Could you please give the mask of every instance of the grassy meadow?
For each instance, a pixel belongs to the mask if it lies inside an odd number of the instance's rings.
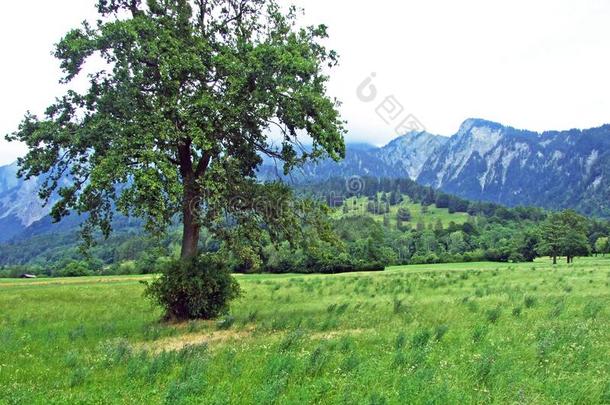
[[[539,404],[574,403],[589,404],[610,403],[610,258],[587,258],[570,265],[551,266],[548,260],[525,264],[474,263],[394,267],[382,273],[327,276],[267,275],[238,276],[244,295],[234,304],[230,315],[218,321],[166,324],[159,322],[160,312],[142,298],[144,277],[99,277],[68,279],[0,280],[0,404],[158,404],[293,403],[431,404],[500,403]]]
[[[433,205],[427,206],[424,212],[422,204],[414,203],[408,196],[404,195],[401,203],[390,206],[390,211],[387,215],[389,219],[389,226],[395,228],[397,224],[396,218],[399,208],[405,208],[411,213],[411,221],[403,221],[403,226],[410,225],[414,228],[416,224],[421,223],[427,226],[434,226],[439,220],[445,228],[452,222],[459,225],[467,222],[470,216],[466,213],[450,213],[447,208],[438,208]],[[341,209],[336,209],[332,216],[337,219],[347,215],[367,215],[372,217],[378,222],[382,223],[385,215],[373,214],[367,213],[367,208],[369,200],[367,197],[357,198],[353,197],[346,200],[345,204],[348,208],[347,214]]]

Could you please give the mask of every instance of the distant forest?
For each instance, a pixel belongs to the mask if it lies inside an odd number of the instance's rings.
[[[609,253],[610,222],[581,216],[571,211],[552,213],[539,208],[525,207],[508,208],[492,203],[469,201],[419,185],[408,179],[371,178],[337,179],[295,187],[297,198],[308,198],[320,201],[330,208],[325,219],[329,223],[330,236],[322,240],[312,233],[305,246],[295,247],[286,242],[273,244],[270,237],[249,248],[252,256],[230,258],[234,272],[301,273],[334,273],[356,271],[379,271],[390,265],[487,261],[510,262],[527,262],[541,256],[564,257],[570,262],[574,257]],[[179,253],[180,231],[177,226],[161,237],[151,237],[144,232],[139,222],[118,216],[114,225],[116,231],[108,240],[101,240],[87,252],[81,251],[79,231],[77,227],[17,240],[0,245],[0,276],[13,277],[25,273],[49,276],[77,276],[97,274],[140,274],[156,272],[159,266]],[[200,251],[215,252],[221,244],[204,231],[200,241]],[[307,238],[308,228],[302,231]]]

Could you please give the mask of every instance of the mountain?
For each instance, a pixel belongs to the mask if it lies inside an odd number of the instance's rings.
[[[553,209],[574,208],[586,214],[610,217],[610,125],[585,130],[551,131],[541,133],[518,129],[482,119],[468,119],[461,126],[457,133],[449,138],[423,132],[404,135],[382,147],[356,148],[348,144],[346,160],[337,163],[329,160],[305,165],[300,171],[301,175],[290,178],[297,183],[307,182],[313,183],[335,177],[368,176],[398,178],[407,177],[418,182],[470,200],[492,202],[508,206],[530,205]],[[269,166],[260,171],[264,178],[269,178]]]
[[[445,145],[450,138],[431,134],[426,132],[416,133],[415,132],[400,137],[394,140],[384,147],[379,149],[376,154],[389,166],[397,169],[402,176],[406,176],[415,181],[419,176],[430,156]]]
[[[283,176],[281,167],[276,167],[272,160],[266,159],[259,172],[260,178],[265,180],[282,179],[294,184],[314,184],[338,177],[348,179],[354,176],[397,178],[408,178],[469,200],[489,201],[508,206],[531,205],[553,209],[574,208],[586,214],[610,217],[610,125],[585,130],[553,131],[540,133],[518,129],[481,119],[467,119],[455,135],[448,138],[424,132],[406,134],[381,147],[365,144],[347,144],[346,160],[338,162],[324,160],[295,169],[290,176]],[[36,193],[43,179],[35,178],[25,181],[16,178],[17,165],[0,167],[0,242],[9,240],[19,235],[40,234],[53,227],[48,218],[50,207],[43,207]]]
[[[553,131],[540,133],[517,129],[485,120],[468,119],[461,127],[457,133],[442,147],[435,150],[429,157],[416,180],[420,183],[472,200],[485,200],[509,206],[532,205],[553,209],[574,208],[586,214],[610,216],[610,206],[607,201],[610,196],[610,125],[585,130]]]
[[[361,176],[383,178],[409,178],[413,180],[417,178],[429,156],[446,143],[449,138],[424,132],[418,133],[413,132],[397,138],[384,147],[378,147],[368,144],[355,144],[347,143],[346,148],[346,158],[338,162],[328,159],[315,162],[310,162],[296,169],[288,176],[284,176],[281,166],[276,167],[270,160],[266,160],[259,171],[259,177],[265,180],[271,180],[280,179],[294,184],[317,183],[338,177],[347,178],[354,176]]]
[[[43,177],[34,177],[28,180],[24,180],[17,177],[17,163],[11,165],[0,167],[0,242],[6,241],[13,238],[40,221],[47,224],[46,229],[51,227],[49,215],[52,204],[56,201],[56,198],[52,198],[49,205],[45,206],[39,197],[38,192],[43,181]]]
[[[18,166],[16,162],[10,165],[0,167],[0,194],[16,186],[20,182],[17,176]]]
[[[268,162],[259,170],[259,177],[265,180],[273,180],[280,179],[289,183],[298,184],[317,182],[323,181],[335,177],[349,177],[355,174],[363,176],[388,177],[393,177],[394,173],[394,168],[382,160],[381,156],[378,155],[378,148],[370,145],[365,145],[360,144],[348,146],[347,158],[341,161],[337,162],[327,159],[316,162],[308,163],[301,167],[295,168],[288,176],[284,176],[282,166],[276,167],[274,163]]]

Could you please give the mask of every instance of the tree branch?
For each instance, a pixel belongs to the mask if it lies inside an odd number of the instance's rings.
[[[180,172],[183,178],[187,178],[193,174],[193,169],[191,153],[191,139],[186,140],[178,145],[178,153]]]
[[[195,171],[195,176],[198,178],[202,177],[205,173],[208,167],[211,160],[211,155],[209,152],[205,152],[199,161],[199,162]]]

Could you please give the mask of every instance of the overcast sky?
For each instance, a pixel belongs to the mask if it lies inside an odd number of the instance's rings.
[[[326,23],[330,28],[329,45],[341,54],[341,66],[332,72],[331,94],[343,102],[342,113],[348,124],[348,140],[384,144],[396,136],[395,129],[400,122],[410,116],[415,117],[429,132],[447,135],[455,133],[464,119],[471,117],[484,118],[521,128],[539,131],[553,129],[586,128],[610,122],[610,0],[524,0],[502,1],[478,0],[391,0],[363,1],[295,0],[307,10],[305,22]],[[58,64],[50,55],[54,43],[69,29],[84,19],[95,19],[94,0],[22,0],[5,4],[0,15],[0,90],[0,135],[14,131],[26,110],[40,114],[51,101],[65,90],[57,84],[60,75]],[[20,145],[8,145],[3,138],[0,142],[0,164],[11,162],[25,150]],[[376,77],[358,92],[359,86],[374,73]],[[383,113],[376,113],[381,103]]]

